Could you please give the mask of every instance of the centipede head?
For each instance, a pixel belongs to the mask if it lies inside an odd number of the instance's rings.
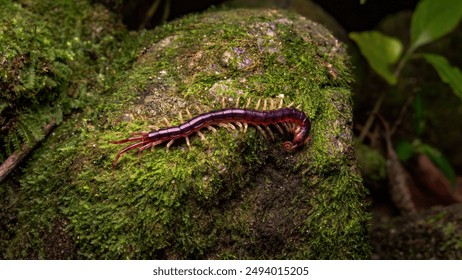
[[[136,137],[131,137],[124,139],[116,141],[110,141],[110,143],[115,144],[121,144],[129,142],[138,142],[136,143],[131,145],[121,150],[116,156],[113,162],[112,169],[113,174],[114,174],[114,170],[117,164],[119,158],[125,153],[130,150],[139,148],[145,145],[147,141],[147,137],[148,133],[146,132],[135,132],[137,133],[132,133],[131,136],[138,136]]]

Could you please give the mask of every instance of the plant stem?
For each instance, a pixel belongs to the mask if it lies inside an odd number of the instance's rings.
[[[379,98],[374,105],[373,109],[363,129],[360,134],[359,139],[363,143],[364,139],[369,132],[370,129],[375,119],[375,117],[379,111],[385,97],[386,93],[387,92],[382,92]],[[412,55],[415,49],[414,47],[410,47],[403,56],[401,60],[399,62],[393,74],[398,79],[404,66],[410,58]]]
[[[410,58],[413,53],[415,49],[415,48],[410,47],[412,48],[407,49],[406,53],[404,54],[402,58],[399,62],[393,74],[395,75],[396,79],[398,79],[404,66]]]
[[[360,142],[363,142],[371,127],[375,119],[375,118],[379,111],[384,100],[386,93],[385,91],[382,91],[380,96],[375,103],[371,113],[364,126],[363,129],[360,134],[359,138]]]
[[[40,141],[37,141],[31,146],[24,144],[20,150],[17,150],[12,153],[0,166],[0,182],[1,182],[6,178],[8,174],[16,168],[22,160],[25,157],[37,146]],[[47,124],[44,129],[45,131],[45,136],[49,134],[56,124],[54,120]]]

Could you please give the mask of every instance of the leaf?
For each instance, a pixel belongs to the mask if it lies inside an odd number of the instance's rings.
[[[398,155],[399,160],[403,162],[408,160],[409,159],[414,155],[415,151],[414,152],[414,147],[409,141],[405,140],[399,142],[398,143],[395,147],[396,154]]]
[[[0,115],[2,113],[4,109],[8,107],[8,104],[5,102],[0,102]]]
[[[423,45],[431,42],[442,37],[454,29],[458,24],[462,17],[462,6],[459,0],[421,0],[417,6],[412,18],[411,27],[411,49],[415,49]]]
[[[369,31],[367,32],[353,32],[349,34],[350,38],[357,44],[361,52],[367,60],[372,69],[386,80],[391,86],[397,83],[397,79],[390,69],[391,65],[395,64],[400,57],[403,49],[400,41],[393,37],[388,36],[376,31]]]
[[[456,67],[451,66],[445,57],[438,55],[434,54],[430,54],[426,53],[428,54],[424,54],[424,57],[427,62],[433,66],[438,73],[442,81],[449,85],[454,93],[462,100],[462,73],[460,69]]]
[[[413,124],[414,130],[417,135],[421,135],[424,131],[425,127],[425,119],[424,108],[421,96],[420,94],[416,94],[413,104]]]
[[[445,175],[450,181],[452,186],[454,186],[455,180],[455,172],[452,166],[443,154],[438,150],[432,146],[431,146],[427,144],[419,143],[416,148],[419,152],[428,156],[438,167]]]

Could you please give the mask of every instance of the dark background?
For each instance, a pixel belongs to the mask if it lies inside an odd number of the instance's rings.
[[[313,0],[317,4],[334,17],[347,32],[369,30],[374,28],[376,24],[388,15],[395,13],[402,10],[413,10],[418,2],[417,0],[369,0],[363,5],[360,4],[360,0]],[[155,0],[124,1],[120,4],[115,3],[121,1],[109,0],[100,0],[106,5],[121,14],[126,25],[133,30],[138,29],[147,11]],[[189,13],[198,12],[205,10],[214,5],[226,3],[226,1],[220,0],[171,0],[167,20],[171,20],[182,16]],[[161,23],[164,16],[163,11],[168,1],[162,0],[152,18],[146,26],[149,29]],[[291,1],[285,0],[282,6],[289,6]]]

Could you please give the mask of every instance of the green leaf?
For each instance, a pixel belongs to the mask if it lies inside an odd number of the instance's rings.
[[[433,54],[424,54],[424,57],[427,62],[433,66],[438,73],[442,81],[449,85],[454,93],[462,100],[462,73],[460,69],[456,67],[451,66],[445,57],[439,55]]]
[[[408,160],[409,159],[414,155],[415,151],[414,152],[414,147],[410,142],[406,140],[402,140],[395,146],[395,150],[397,154],[399,159],[403,162]]]
[[[419,2],[413,15],[411,26],[411,49],[415,49],[419,47],[442,37],[454,29],[458,24],[462,17],[462,5],[460,0],[423,0]]]
[[[420,94],[416,94],[413,104],[413,124],[414,130],[417,135],[421,135],[423,133],[425,126],[425,117],[423,103],[422,99]]]
[[[440,151],[435,148],[434,147],[427,144],[420,143],[417,147],[417,151],[428,156],[438,167],[445,175],[450,181],[452,186],[454,186],[455,180],[455,172],[451,165],[444,155],[442,155]]]
[[[8,107],[8,104],[5,102],[1,102],[0,105],[0,115],[4,109]]]
[[[353,32],[349,34],[350,38],[355,41],[363,55],[367,60],[372,69],[386,80],[391,85],[396,84],[397,78],[390,69],[390,66],[396,63],[400,57],[402,52],[402,43],[396,38],[388,36],[376,31],[371,31],[369,32]]]

